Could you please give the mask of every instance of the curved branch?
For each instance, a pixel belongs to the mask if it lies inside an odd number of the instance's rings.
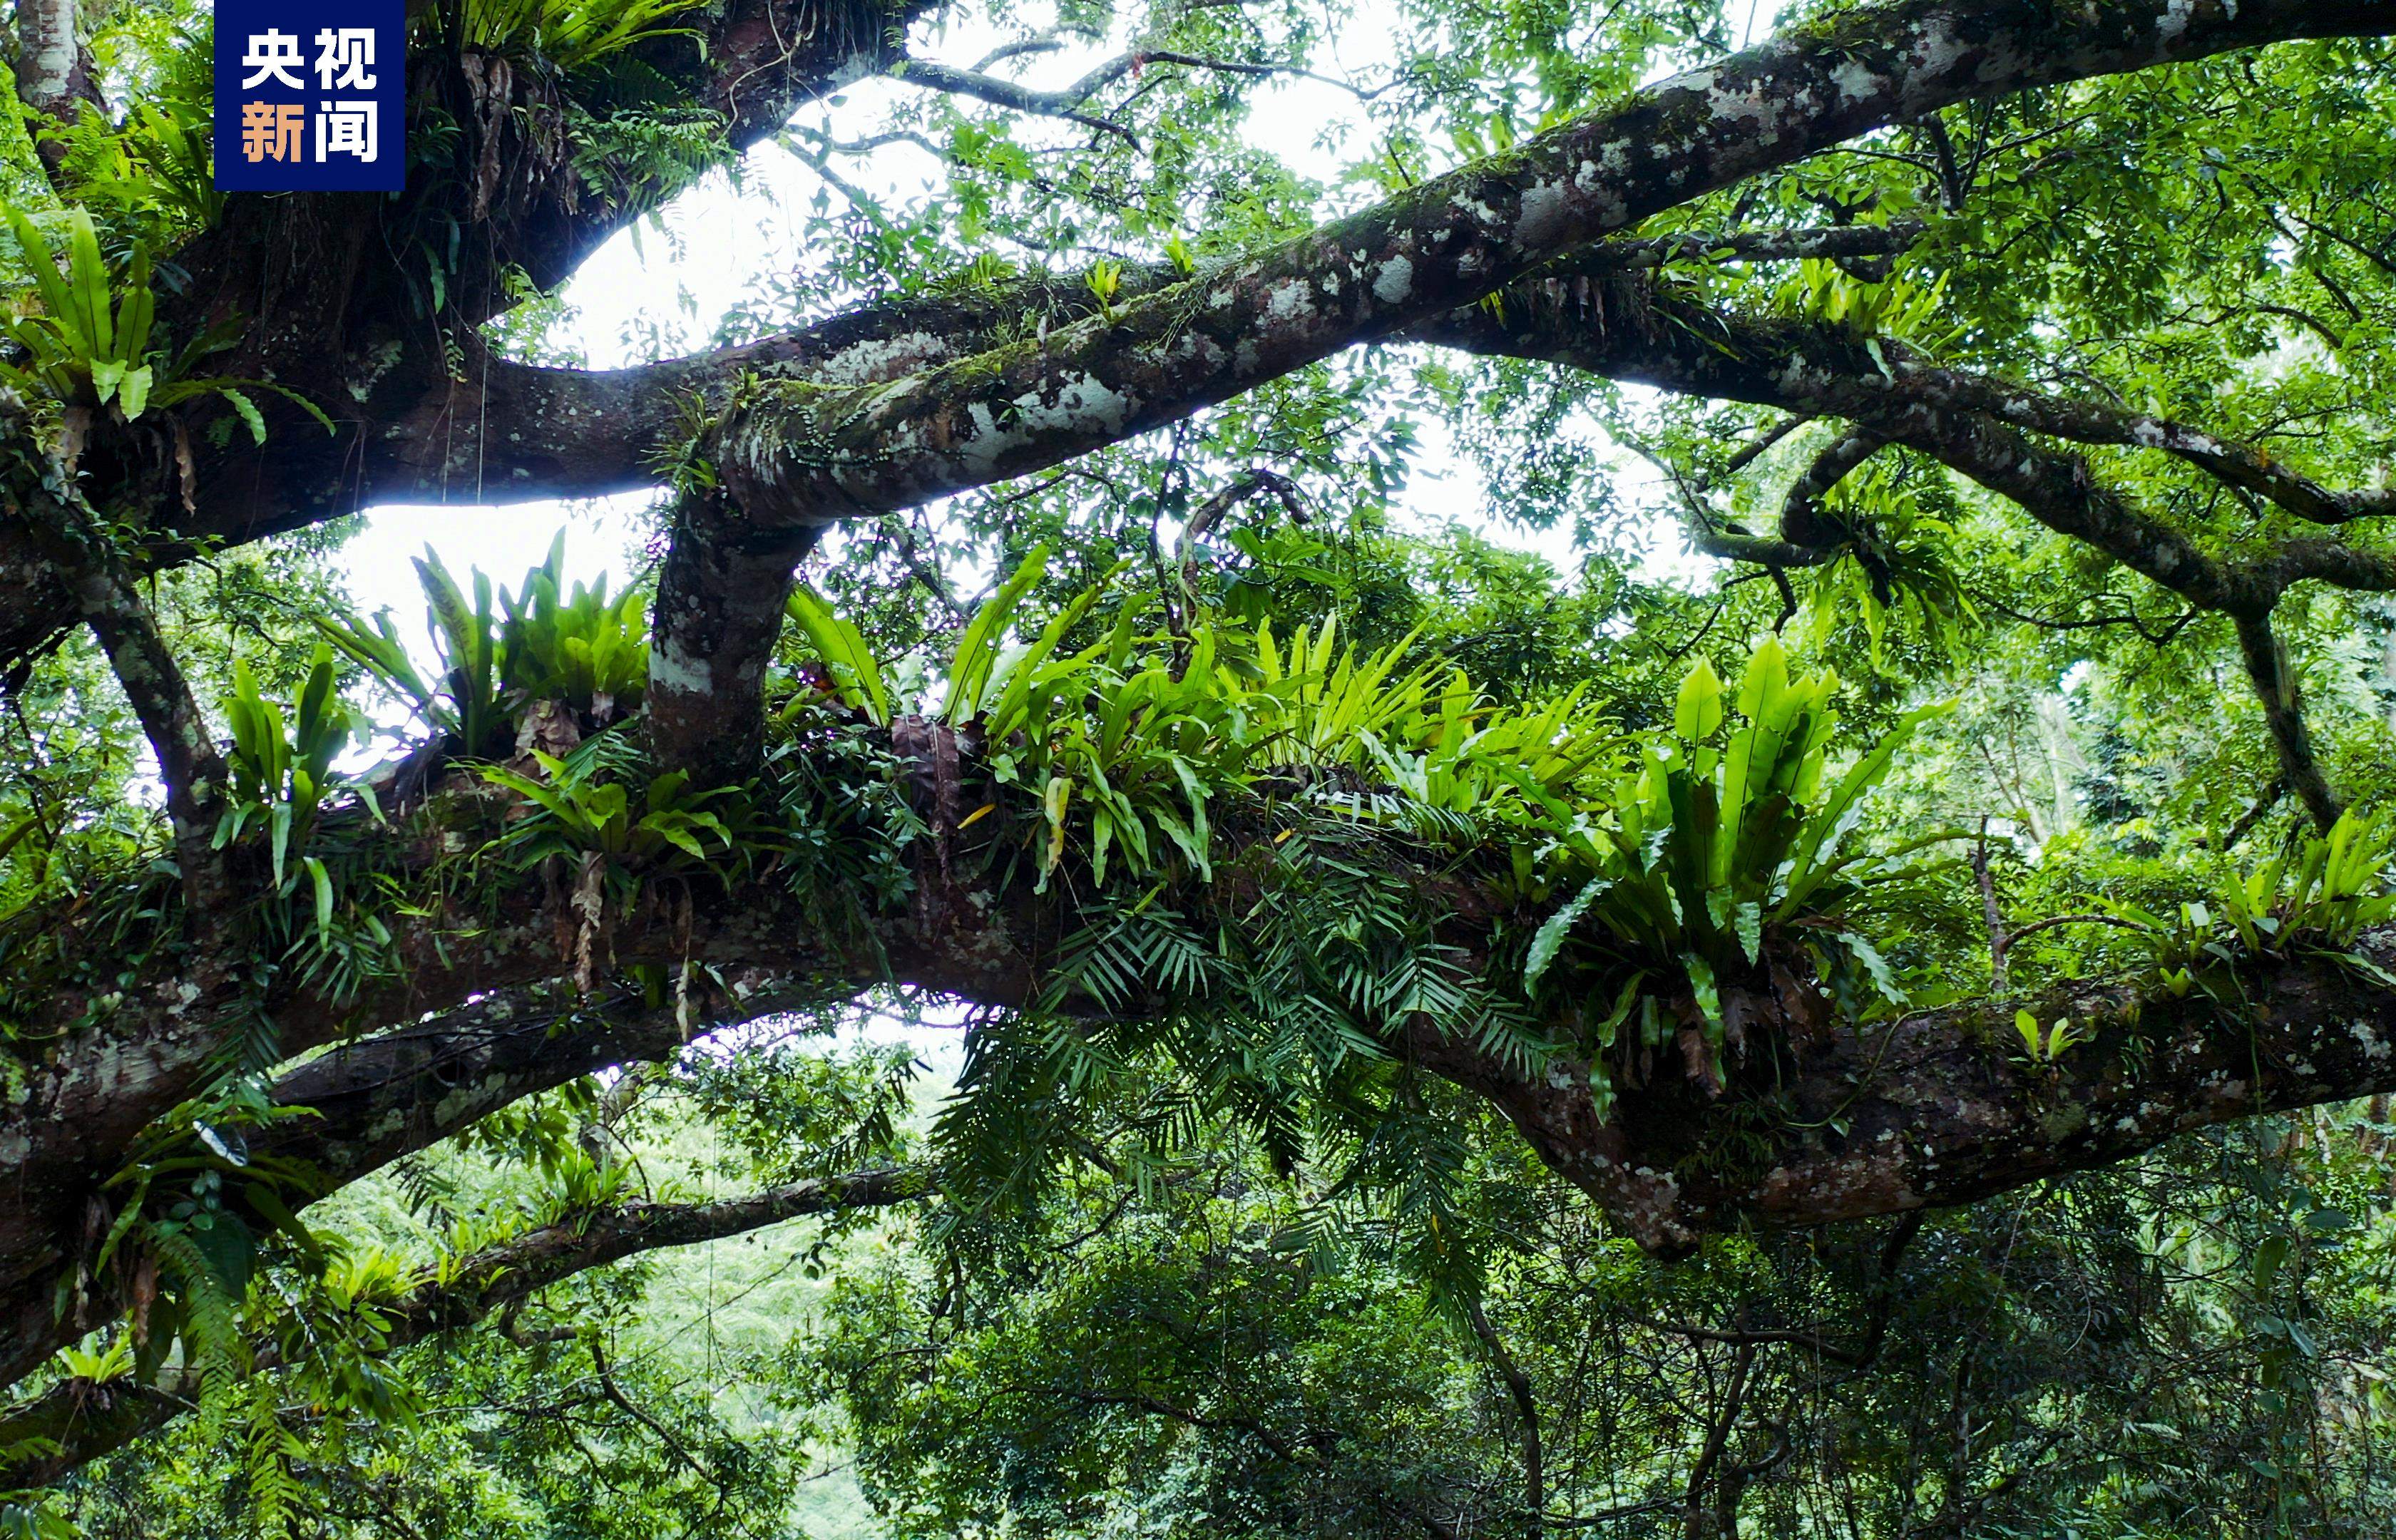
[[[2282,770],[2281,783],[2296,792],[2316,823],[2324,830],[2336,822],[2342,808],[2318,763],[2304,718],[2298,680],[2266,613],[2236,617],[2236,631],[2247,674],[2260,701]]]
[[[1077,110],[1084,101],[1140,64],[1142,56],[1132,52],[1106,61],[1062,89],[1043,91],[978,71],[912,58],[902,60],[890,71],[892,78],[940,93],[970,97],[1008,109],[1068,122],[1116,136],[1138,148],[1137,137],[1119,124]]]
[[[213,924],[227,912],[234,895],[225,858],[213,845],[227,783],[226,769],[206,721],[148,604],[129,578],[108,536],[71,485],[55,493],[46,486],[24,506],[10,507],[33,546],[46,556],[47,574],[66,590],[80,618],[89,625],[158,762],[190,917],[196,928]],[[0,432],[19,426],[9,420]]]
[[[1340,350],[1427,323],[1551,259],[1713,188],[1951,102],[2294,38],[2396,31],[2392,0],[2150,0],[2064,13],[2032,0],[1897,0],[1687,73],[1300,239],[1188,280],[1126,272],[1124,304],[1098,314],[1065,306],[1043,337],[992,352],[992,330],[963,339],[943,325],[941,302],[877,307],[752,351],[590,379],[484,365],[469,333],[466,379],[417,331],[326,349],[356,296],[314,291],[349,268],[317,247],[353,238],[337,201],[277,204],[317,245],[264,237],[238,219],[189,253],[197,313],[278,300],[282,324],[226,366],[338,404],[350,427],[323,443],[279,406],[272,454],[233,450],[200,466],[194,515],[158,545],[156,561],[188,560],[191,538],[238,543],[399,498],[576,496],[656,483],[649,463],[691,394],[720,412],[723,389],[746,367],[828,389],[793,391],[747,412],[733,462],[751,520],[799,524],[887,511],[1033,470],[1179,418]],[[712,32],[704,100],[726,104],[736,148],[778,128],[791,104],[880,60],[888,17],[861,20],[831,0],[735,0]],[[0,664],[54,635],[63,597],[0,537]],[[590,206],[494,246],[546,284],[630,213]],[[843,335],[857,343],[846,366],[810,377],[801,362]],[[1696,238],[1681,235],[1632,259],[1671,260]],[[1803,255],[1803,243],[1764,241],[1752,256]],[[500,290],[454,274],[452,295]],[[258,263],[274,251],[297,257],[267,272]],[[898,389],[839,389],[907,376]]]
[[[584,1212],[482,1249],[452,1268],[450,1282],[428,1281],[377,1310],[384,1323],[383,1353],[398,1351],[445,1333],[464,1330],[577,1274],[641,1255],[743,1235],[799,1218],[896,1205],[928,1197],[934,1189],[925,1173],[903,1168],[877,1168],[830,1178],[794,1183],[738,1199],[686,1205],[641,1201]],[[40,1451],[0,1462],[0,1485],[16,1490],[52,1485],[80,1467],[157,1430],[197,1404],[198,1376],[180,1371],[158,1385],[64,1379],[31,1401],[0,1414],[0,1448]],[[250,1374],[280,1368],[279,1353],[268,1343],[252,1349]]]
[[[2200,56],[2270,37],[2396,26],[2396,7],[2376,0],[2327,7],[2178,0],[2065,14],[2030,2],[1956,7],[1912,0],[1789,35],[1635,93],[1619,103],[1266,251],[1017,345],[869,390],[780,386],[741,405],[724,426],[720,472],[752,524],[799,524],[897,509],[1038,470],[1180,418],[1342,350],[1434,318],[1649,215],[1884,124],[1997,92]]]
[[[1835,545],[1852,538],[1852,532],[1841,522],[1827,515],[1823,501],[1838,485],[1888,445],[1887,435],[1869,428],[1849,431],[1824,447],[1792,483],[1785,496],[1779,521],[1783,538],[1804,546]]]
[[[307,1110],[308,1116],[273,1123],[251,1139],[252,1148],[313,1166],[327,1192],[449,1136],[517,1100],[605,1069],[672,1059],[695,1035],[846,999],[850,991],[792,975],[735,969],[724,978],[700,977],[684,1002],[651,1004],[638,994],[583,999],[560,983],[494,992],[419,1022],[338,1045],[284,1073],[273,1083],[270,1097],[277,1107]]]
[[[1892,393],[1949,408],[1972,412],[2031,431],[2083,444],[2160,450],[2202,470],[2226,485],[2259,495],[2294,515],[2317,524],[2340,524],[2365,518],[2396,516],[2396,488],[2338,489],[2323,485],[2261,450],[2167,418],[2121,410],[2102,404],[2059,398],[2024,389],[2017,384],[1929,365],[1898,351],[1891,359]]]
[[[1896,357],[1894,344],[1835,326],[1714,311],[1647,285],[1591,277],[1571,262],[1503,293],[1501,307],[1471,307],[1413,329],[1410,338],[1464,351],[1550,362],[1679,392],[1848,419],[1950,467],[2017,504],[2046,527],[2092,547],[2203,609],[2236,616],[2267,614],[2290,586],[2308,580],[2373,593],[2396,590],[2396,560],[2327,537],[2292,537],[2246,558],[2217,557],[2174,525],[2141,511],[2096,475],[2082,457],[2043,447],[2000,418],[1908,389],[1919,374]],[[1978,382],[1976,392],[2001,393],[1998,382]]]

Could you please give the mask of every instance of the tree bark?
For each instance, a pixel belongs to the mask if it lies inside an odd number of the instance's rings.
[[[579,1214],[486,1247],[459,1263],[449,1282],[428,1281],[378,1309],[385,1323],[385,1353],[399,1351],[444,1333],[465,1329],[574,1276],[634,1255],[740,1236],[798,1218],[902,1204],[929,1195],[934,1188],[925,1173],[890,1166],[787,1185],[736,1199],[699,1203],[664,1203],[643,1200]],[[0,1482],[11,1491],[52,1485],[87,1464],[154,1433],[198,1404],[199,1378],[185,1369],[156,1384],[65,1378],[33,1399],[0,1414],[0,1445],[20,1453],[0,1460]],[[270,1372],[280,1366],[271,1343],[256,1350],[249,1373]]]

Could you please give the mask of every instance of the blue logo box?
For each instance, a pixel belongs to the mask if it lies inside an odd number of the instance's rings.
[[[399,191],[404,183],[406,157],[403,119],[405,44],[404,0],[218,0],[215,8],[215,185],[226,191]]]

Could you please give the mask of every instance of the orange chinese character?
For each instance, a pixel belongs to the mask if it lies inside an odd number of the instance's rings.
[[[245,159],[252,163],[267,160],[298,163],[301,158],[306,112],[302,104],[253,101],[242,105],[242,149]]]

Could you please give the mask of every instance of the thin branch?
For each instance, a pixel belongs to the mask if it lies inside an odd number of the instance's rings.
[[[2298,677],[2270,623],[2268,610],[2236,617],[2237,636],[2248,676],[2263,707],[2268,726],[2282,766],[2282,777],[2305,804],[2317,825],[2325,830],[2336,822],[2342,808],[2319,764],[2304,718]]]
[[[1175,562],[1186,605],[1195,605],[1198,573],[1197,547],[1231,510],[1261,494],[1271,494],[1296,523],[1304,524],[1306,517],[1296,483],[1280,473],[1255,467],[1235,479],[1203,504],[1187,521],[1176,545]]]
[[[1859,1373],[1875,1361],[1884,1344],[1894,1304],[1893,1283],[1897,1264],[1919,1232],[1926,1215],[1918,1208],[1904,1212],[1891,1230],[1876,1263],[1870,1311],[1862,1338],[1851,1348],[1831,1342],[1820,1330],[1778,1328],[1722,1330],[1682,1323],[1640,1320],[1636,1323],[1657,1332],[1688,1339],[1740,1347],[1780,1345],[1798,1347],[1813,1355]]]
[[[1056,91],[1042,91],[976,71],[913,58],[903,59],[892,72],[893,78],[937,92],[970,97],[1005,108],[1068,122],[1118,137],[1137,149],[1138,141],[1131,131],[1113,122],[1078,111],[1079,104],[1134,68],[1139,60],[1138,54],[1126,54],[1102,63],[1071,85]]]
[[[1481,1299],[1476,1295],[1468,1301],[1466,1312],[1469,1322],[1507,1387],[1520,1422],[1525,1495],[1527,1533],[1535,1540],[1541,1534],[1540,1520],[1546,1509],[1546,1487],[1540,1422],[1537,1401],[1530,1381],[1507,1349],[1502,1339],[1488,1320]]]
[[[1404,75],[1370,88],[1294,65],[1231,61],[1167,51],[1146,51],[1136,56],[1141,63],[1175,64],[1213,73],[1244,75],[1256,78],[1277,77],[1301,79],[1343,90],[1361,101],[1372,101],[1402,83]]]
[[[1625,272],[1659,268],[1672,262],[1731,260],[1764,261],[1885,257],[1902,253],[1918,242],[1928,227],[1920,219],[1899,219],[1884,226],[1863,225],[1719,232],[1697,232],[1646,238],[1610,241],[1592,248],[1589,255],[1592,264]]]
[[[1051,37],[1023,40],[1000,46],[982,56],[971,68],[975,73],[986,72],[994,65],[1011,59],[1060,51],[1067,46],[1062,40]]]
[[[778,1188],[744,1198],[682,1205],[638,1201],[579,1214],[479,1250],[450,1269],[448,1281],[428,1281],[383,1308],[386,1354],[448,1331],[463,1329],[584,1271],[647,1252],[725,1239],[791,1220],[917,1201],[934,1190],[925,1173],[903,1168],[882,1168]],[[10,1489],[49,1486],[82,1466],[154,1431],[193,1406],[196,1382],[177,1378],[170,1387],[67,1379],[0,1416],[0,1445],[21,1453],[0,1463],[0,1480]],[[270,1341],[250,1355],[252,1374],[280,1368],[281,1357]]]
[[[98,640],[157,760],[187,900],[195,923],[212,923],[231,907],[233,890],[225,856],[214,843],[228,776],[206,721],[150,608],[92,511],[70,487],[63,496],[37,495],[35,506],[20,511],[45,538],[46,554]]]
[[[2008,991],[2007,956],[2010,941],[1990,869],[1988,842],[1988,819],[1983,816],[1972,861],[1974,872],[1982,898],[1985,921],[1988,932],[1992,990],[2001,997]]]
[[[2249,808],[2240,816],[2224,836],[2220,847],[2225,852],[2235,847],[2285,796],[2288,785],[2283,777],[2275,777]]]
[[[1979,602],[1989,610],[2012,620],[2045,630],[2063,631],[2128,626],[2148,642],[2159,646],[2167,644],[2205,611],[2195,608],[2185,609],[2159,631],[2150,630],[2144,618],[2135,613],[2116,616],[2099,616],[2068,619],[2036,616],[2018,611],[1997,601],[1984,599]]]
[[[2154,934],[2154,927],[2114,915],[2090,912],[2054,916],[2037,921],[2012,933],[2008,939],[2008,950],[2027,937],[2046,930],[2070,926],[2092,924],[2115,928],[2144,934]]]
[[[1824,447],[1793,482],[1785,497],[1778,523],[1782,539],[1804,547],[1830,547],[1853,541],[1855,532],[1843,522],[1830,517],[1822,505],[1830,492],[1889,444],[1888,436],[1874,428],[1857,428]]]
[[[2246,307],[2254,312],[2273,315],[2296,322],[2321,337],[2334,352],[2343,352],[2346,345],[2343,336],[2325,323],[2309,312],[2294,307],[2257,302]]]
[[[588,1344],[596,1377],[606,1399],[651,1432],[680,1464],[712,1484],[721,1486],[721,1480],[712,1470],[690,1453],[678,1437],[638,1405],[621,1389],[609,1367],[601,1344],[594,1335]]]
[[[1704,485],[1710,488],[1734,478],[1789,435],[1817,419],[1812,415],[1800,413],[1789,416],[1732,455],[1715,473],[1706,478]]]
[[[1730,1380],[1720,1416],[1710,1422],[1705,1442],[1687,1477],[1684,1532],[1687,1540],[1699,1540],[1706,1531],[1701,1498],[1714,1474],[1743,1406],[1749,1377],[1754,1361],[1756,1343],[1740,1341],[1735,1350]]]

